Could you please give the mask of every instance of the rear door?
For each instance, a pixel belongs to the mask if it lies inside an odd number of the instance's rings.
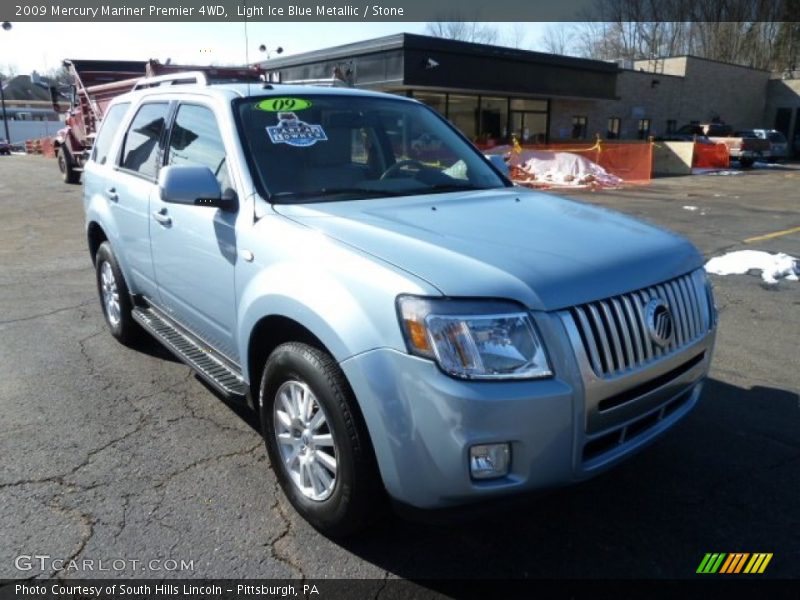
[[[122,256],[132,281],[132,289],[148,297],[154,297],[157,291],[150,249],[150,206],[153,198],[159,196],[156,180],[163,151],[164,138],[170,107],[169,102],[144,102],[138,109],[125,133],[114,176],[105,191],[111,203],[111,208],[117,228],[119,241],[115,250]]]
[[[236,363],[235,328],[236,323],[234,273],[236,254],[235,222],[237,214],[212,207],[164,203],[157,194],[151,204],[151,246],[161,306],[177,321],[198,337]],[[193,103],[179,103],[166,144],[165,165],[200,165],[209,167],[216,176],[225,195],[235,195],[226,156],[226,152],[215,112],[209,104]]]

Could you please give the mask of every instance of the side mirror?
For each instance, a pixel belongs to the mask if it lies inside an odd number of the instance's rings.
[[[58,89],[54,86],[50,86],[49,90],[50,94],[51,102],[53,110],[58,114],[60,114],[69,110],[63,106],[60,101]]]
[[[509,177],[510,173],[508,166],[503,158],[503,156],[498,154],[494,154],[492,155],[485,155],[488,160],[492,163],[494,167],[500,171],[504,176]]]
[[[160,196],[163,201],[169,203],[216,207],[225,210],[231,209],[234,203],[231,199],[223,198],[220,184],[210,169],[204,166],[181,165],[179,166],[168,166],[161,169],[159,173],[158,182]]]

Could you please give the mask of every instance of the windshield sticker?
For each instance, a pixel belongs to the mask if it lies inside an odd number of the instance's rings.
[[[266,130],[273,144],[285,143],[292,146],[301,147],[306,147],[314,145],[317,141],[327,141],[327,137],[321,125],[309,124],[302,121],[292,112],[278,113],[278,124],[275,126],[267,126]]]
[[[312,106],[311,102],[305,99],[289,97],[279,97],[260,101],[255,107],[256,109],[269,112],[297,111],[304,110]]]

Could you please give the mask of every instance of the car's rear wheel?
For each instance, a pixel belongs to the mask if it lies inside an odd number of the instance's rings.
[[[384,498],[370,441],[353,394],[341,370],[331,356],[319,349],[305,344],[292,342],[281,345],[269,355],[262,377],[259,395],[262,425],[267,449],[277,478],[285,494],[295,509],[316,528],[327,535],[341,536],[353,533],[366,526],[382,508]]]
[[[112,250],[110,243],[106,241],[99,246],[95,259],[97,286],[104,317],[110,333],[122,343],[128,345],[134,342],[140,330],[131,314],[133,306],[127,285]]]

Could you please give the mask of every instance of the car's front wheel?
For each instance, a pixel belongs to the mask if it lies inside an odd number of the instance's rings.
[[[63,146],[57,150],[57,162],[64,182],[70,184],[76,184],[80,182],[81,174],[82,173],[75,168],[74,160],[69,151],[66,147]]]
[[[266,445],[276,476],[286,496],[297,511],[316,528],[327,535],[341,536],[353,533],[367,525],[382,507],[384,498],[370,441],[353,394],[340,368],[330,355],[310,345],[292,342],[284,344],[275,349],[267,360],[260,385],[259,402]]]
[[[105,320],[112,335],[124,344],[128,345],[135,341],[140,330],[131,314],[133,306],[128,288],[113,252],[110,243],[106,241],[99,246],[95,259],[96,275],[99,296]]]

